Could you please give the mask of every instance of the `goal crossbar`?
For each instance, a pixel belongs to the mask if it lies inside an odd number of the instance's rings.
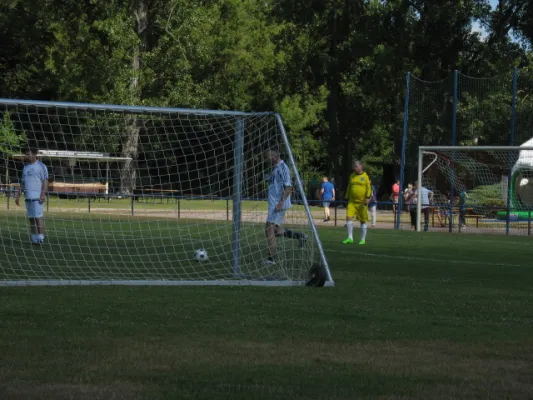
[[[460,151],[458,152],[466,151],[470,151],[474,150],[481,151],[517,150],[533,150],[533,147],[529,146],[419,146],[419,152],[426,152],[430,151],[432,152],[441,150],[452,151]]]
[[[104,110],[117,112],[146,113],[192,114],[197,115],[232,116],[271,116],[277,114],[273,112],[249,112],[218,110],[192,109],[184,108],[157,107],[149,106],[130,106],[124,105],[102,104],[63,102],[54,102],[10,99],[0,98],[0,104],[14,106],[37,107],[47,107],[64,108],[78,110],[83,110],[100,111]]]

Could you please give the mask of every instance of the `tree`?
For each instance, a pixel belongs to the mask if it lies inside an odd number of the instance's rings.
[[[27,141],[26,135],[22,132],[17,132],[17,131],[13,122],[11,119],[11,114],[6,111],[3,113],[3,117],[0,121],[0,153],[1,157],[6,164],[6,175],[7,173],[7,162],[10,156],[20,152],[22,147]]]
[[[26,135],[22,132],[17,132],[13,123],[11,119],[11,114],[7,111],[3,113],[3,117],[0,121],[0,152],[6,155],[12,155],[20,152],[22,147],[27,141]]]

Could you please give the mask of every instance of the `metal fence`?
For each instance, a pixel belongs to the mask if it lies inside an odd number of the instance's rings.
[[[528,70],[515,69],[506,73],[492,78],[477,78],[464,75],[456,70],[451,76],[439,81],[424,81],[408,72],[406,79],[400,173],[401,188],[406,188],[408,183],[416,181],[419,146],[519,146],[533,138],[533,73]],[[402,213],[398,211],[395,228],[402,226]],[[402,195],[399,209],[404,209]]]

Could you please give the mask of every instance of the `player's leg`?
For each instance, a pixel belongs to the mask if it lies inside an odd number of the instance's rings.
[[[267,218],[265,228],[265,233],[267,241],[268,251],[268,256],[264,263],[267,264],[274,264],[276,255],[276,230],[279,229],[279,226],[282,221],[278,212],[275,208],[275,206],[269,206]]]
[[[346,218],[347,238],[341,243],[346,244],[352,244],[353,242],[353,218],[355,217],[356,213],[356,204],[352,202],[348,202],[346,208]]]
[[[437,219],[440,226],[443,227],[445,226],[445,221],[442,220],[445,218],[445,217],[442,210],[439,210],[437,213]]]
[[[330,219],[330,215],[329,202],[323,202],[324,212],[324,222],[328,222]]]
[[[360,245],[365,244],[366,240],[367,230],[368,212],[368,208],[366,204],[361,204],[358,209],[357,212],[357,216],[360,222],[361,226],[361,234],[359,243]]]
[[[35,218],[29,218],[30,232],[30,239],[31,243],[36,244],[38,244],[39,240],[38,231],[37,219]]]
[[[275,264],[276,246],[276,226],[274,223],[267,221],[265,227],[265,233],[267,240],[268,252],[268,256],[264,263],[268,264]]]
[[[30,240],[32,244],[39,244],[38,228],[37,219],[37,215],[34,206],[35,201],[31,200],[26,200],[25,203],[27,214],[29,220],[30,232]]]
[[[294,239],[298,241],[300,247],[304,247],[306,242],[308,239],[308,235],[302,232],[293,231],[289,229],[283,228],[282,225],[284,223],[285,215],[286,210],[276,211],[275,217],[276,223],[277,221],[275,232],[275,236],[281,236],[286,237],[290,239]]]
[[[377,206],[376,205],[372,205],[370,208],[370,213],[371,217],[372,227],[375,227],[376,223],[376,210]]]
[[[466,214],[466,210],[464,207],[460,207],[459,214],[459,225],[462,227],[466,227],[466,217],[465,219]]]
[[[417,211],[415,210],[410,210],[410,217],[412,230],[416,230],[417,220]]]
[[[425,208],[422,210],[424,217],[424,231],[428,231],[429,229],[429,218],[430,208]]]
[[[42,243],[44,242],[45,234],[45,229],[44,218],[37,218],[36,224],[37,226],[37,232],[39,239],[41,242]]]
[[[41,244],[44,243],[44,235],[45,231],[44,218],[44,204],[38,201],[34,201],[34,213],[36,221],[38,239]]]

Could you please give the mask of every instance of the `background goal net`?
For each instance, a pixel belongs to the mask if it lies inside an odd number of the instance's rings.
[[[422,182],[422,189],[418,188],[416,202],[407,205],[412,210],[417,207],[417,230],[439,230],[462,231],[485,233],[489,232],[519,234],[531,234],[531,222],[533,215],[533,143],[526,142],[523,146],[449,146],[445,147],[433,146],[420,146],[419,153],[418,182]],[[428,197],[423,194],[425,189],[432,192]],[[429,197],[429,201],[423,199]]]
[[[250,113],[6,100],[0,100],[0,134],[4,144],[0,148],[1,187],[4,194],[0,207],[2,249],[0,253],[0,283],[7,285],[54,284],[226,284],[301,285],[306,282],[310,269],[320,267],[327,285],[333,284],[280,117],[273,113]],[[285,226],[306,235],[306,241],[278,237],[276,264],[263,263],[268,254],[265,230],[267,214],[267,192],[272,166],[265,154],[268,149],[275,149],[290,168],[293,185],[292,207],[286,211]],[[45,204],[45,246],[32,246],[29,241],[28,222],[24,205],[15,206],[14,196],[19,186],[23,167],[22,154],[28,146],[39,149],[39,159],[47,166],[49,174],[49,192]],[[197,249],[206,249],[208,261],[198,261]]]

